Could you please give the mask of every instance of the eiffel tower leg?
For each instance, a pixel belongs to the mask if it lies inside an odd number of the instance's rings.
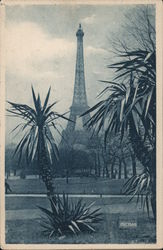
[[[66,129],[68,133],[72,131],[74,131],[75,127],[76,117],[76,115],[71,112],[70,115],[69,119],[72,121],[68,121],[67,128],[68,129]]]

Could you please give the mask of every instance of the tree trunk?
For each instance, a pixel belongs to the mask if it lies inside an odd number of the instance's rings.
[[[113,179],[114,175],[114,167],[115,159],[114,157],[111,165],[111,179]]]
[[[10,174],[10,170],[8,170],[7,173],[7,180],[9,178]]]
[[[103,167],[102,176],[104,179],[105,171],[105,167]]]
[[[132,152],[131,154],[132,166],[132,173],[134,177],[137,173],[136,168],[136,161],[135,156]]]
[[[20,178],[23,179],[25,179],[26,178],[25,169],[22,169],[20,174]]]
[[[38,163],[40,171],[41,176],[43,181],[44,182],[47,189],[47,194],[48,196],[52,196],[54,195],[54,191],[52,175],[50,165],[49,160],[47,156],[47,153],[45,145],[44,137],[43,132],[43,128],[41,129],[39,129],[38,146]]]
[[[69,172],[67,168],[66,171],[66,182],[68,185],[69,181],[69,177],[68,179],[69,175]]]
[[[95,176],[97,176],[97,163],[98,165],[97,160],[97,155],[96,155],[95,168]]]
[[[151,205],[152,209],[155,221],[156,223],[156,181],[154,180],[156,180],[154,177],[152,185],[152,190]]]
[[[124,179],[127,179],[128,178],[127,171],[126,163],[124,159],[122,160],[124,167]]]
[[[92,173],[92,164],[90,164],[89,171],[89,175],[93,174]]]
[[[155,221],[156,223],[156,168],[157,167],[153,168],[150,174],[152,177],[151,182],[152,180],[152,190],[151,205]],[[152,161],[154,165],[156,162],[156,156],[154,153]]]
[[[99,152],[97,158],[98,164],[97,162],[98,170],[98,174],[97,174],[99,178],[101,175],[101,170],[100,166],[101,168],[100,164],[101,166],[100,159]]]
[[[121,179],[121,160],[119,158],[119,168],[118,179]]]
[[[16,176],[16,169],[14,169],[14,176]]]
[[[109,173],[106,161],[105,164],[106,177],[109,177]]]

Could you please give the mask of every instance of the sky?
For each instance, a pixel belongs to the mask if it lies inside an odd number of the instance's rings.
[[[88,103],[90,107],[98,102],[97,96],[104,87],[104,84],[99,82],[99,80],[108,80],[113,77],[112,72],[108,70],[106,66],[112,62],[112,54],[109,52],[112,47],[110,40],[114,34],[119,34],[125,21],[125,14],[134,12],[135,6],[131,5],[102,5],[98,6],[94,5],[52,5],[22,5],[6,6],[6,13],[5,35],[6,43],[6,99],[13,102],[24,103],[32,106],[31,85],[33,85],[36,92],[40,93],[44,100],[49,87],[51,86],[51,92],[50,103],[56,100],[58,102],[55,108],[58,112],[63,113],[68,110],[72,103],[72,99],[75,75],[76,53],[76,38],[75,34],[78,28],[80,22],[84,32],[84,51],[85,73],[85,78]],[[17,118],[6,118],[6,143],[16,142],[18,138],[13,136],[10,132],[19,122]],[[64,128],[67,123],[62,123]]]

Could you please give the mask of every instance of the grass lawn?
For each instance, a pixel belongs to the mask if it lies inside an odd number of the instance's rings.
[[[46,197],[7,197],[6,196],[5,201],[6,210],[29,209],[36,209],[36,206],[39,206],[48,207],[49,202],[48,202]],[[81,199],[84,200],[85,203],[89,204],[95,201],[95,205],[97,206],[110,205],[116,205],[119,207],[124,204],[127,204],[129,198],[125,196],[123,197],[118,197],[114,196],[116,197],[106,198],[97,198],[91,197],[87,198],[85,197]],[[80,199],[78,198],[68,198],[73,201]],[[133,200],[134,205],[135,204],[137,199],[137,197],[136,196]]]
[[[103,220],[100,224],[96,226],[96,233],[84,233],[77,235],[69,236],[58,238],[59,237],[54,237],[50,239],[42,234],[41,228],[39,224],[41,213],[37,206],[37,205],[49,208],[49,203],[45,197],[6,197],[6,212],[8,216],[6,216],[6,243],[15,243],[19,244],[23,243],[28,244],[33,243],[45,243],[68,244],[105,243],[155,243],[155,224],[150,213],[151,218],[148,218],[147,213],[143,213],[142,209],[138,209],[140,208],[135,206],[135,200],[127,205],[126,197],[98,198],[83,198],[83,202],[89,204],[93,201],[97,201],[94,205],[94,209],[100,207],[103,215]],[[131,220],[136,219],[137,223],[137,228],[119,229],[118,222],[123,219]],[[69,198],[73,200],[77,200],[79,198]],[[14,215],[16,211],[17,216]]]
[[[155,243],[156,231],[154,222],[152,218],[148,218],[146,213],[143,213],[141,208],[136,208],[135,202],[136,198],[132,203],[126,204],[129,198],[124,196],[116,196],[112,197],[103,197],[97,198],[93,197],[85,198],[84,196],[83,201],[88,204],[96,200],[95,207],[101,207],[103,215],[103,220],[100,224],[96,226],[96,233],[83,233],[78,235],[48,238],[42,232],[39,224],[40,216],[37,205],[48,208],[49,204],[46,197],[14,197],[6,196],[5,202],[8,218],[6,215],[6,243],[25,244],[45,243],[56,244],[84,244],[88,243],[92,244],[109,243],[121,244],[134,243]],[[91,194],[119,194],[124,181],[125,180],[111,180],[100,178],[95,180],[94,178],[72,178],[67,185],[65,179],[56,179],[55,182],[56,192],[62,193],[64,191],[65,193],[78,194],[86,193]],[[10,180],[8,181],[14,193],[45,193],[46,191],[44,185],[41,180],[35,179],[27,179],[25,180]],[[137,222],[137,228],[120,229],[118,225],[119,221],[122,217],[130,219],[136,218]],[[15,212],[19,215],[15,218]],[[79,198],[70,198],[74,200]],[[30,212],[32,216],[30,218]]]
[[[138,228],[134,229],[123,230],[118,228],[118,219],[121,214],[104,214],[104,218],[103,222],[96,226],[96,233],[84,233],[77,235],[72,235],[61,237],[54,237],[50,239],[43,234],[39,225],[39,219],[33,220],[14,220],[6,222],[6,243],[11,244],[9,243],[16,244],[28,244],[32,243],[33,244],[37,243],[56,244],[76,244],[111,243],[123,244],[132,243],[155,243],[155,226],[152,219],[145,218],[141,215],[138,219]]]
[[[79,194],[119,194],[121,193],[121,189],[123,185],[125,182],[125,180],[110,180],[106,178],[91,178],[87,177],[77,178],[74,177],[69,179],[69,183],[67,184],[65,178],[61,179],[55,179],[54,182],[55,191],[59,193],[66,192],[64,193]],[[12,190],[12,193],[46,193],[46,190],[43,182],[39,179],[21,179],[13,180],[9,179],[8,182]]]

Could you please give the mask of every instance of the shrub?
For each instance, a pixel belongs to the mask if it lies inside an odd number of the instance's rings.
[[[44,213],[45,217],[42,217],[42,219],[40,223],[43,228],[43,232],[44,234],[49,236],[50,237],[58,235],[75,234],[82,232],[88,231],[95,232],[95,228],[92,226],[94,225],[102,220],[102,213],[99,212],[100,208],[93,210],[92,207],[93,206],[95,202],[91,203],[90,205],[86,205],[86,204],[82,202],[82,199],[78,200],[76,203],[71,201],[70,203],[68,196],[63,193],[62,197],[61,199],[58,195],[54,197],[48,197],[49,200],[51,205],[51,210],[46,209],[38,206],[40,210]]]

